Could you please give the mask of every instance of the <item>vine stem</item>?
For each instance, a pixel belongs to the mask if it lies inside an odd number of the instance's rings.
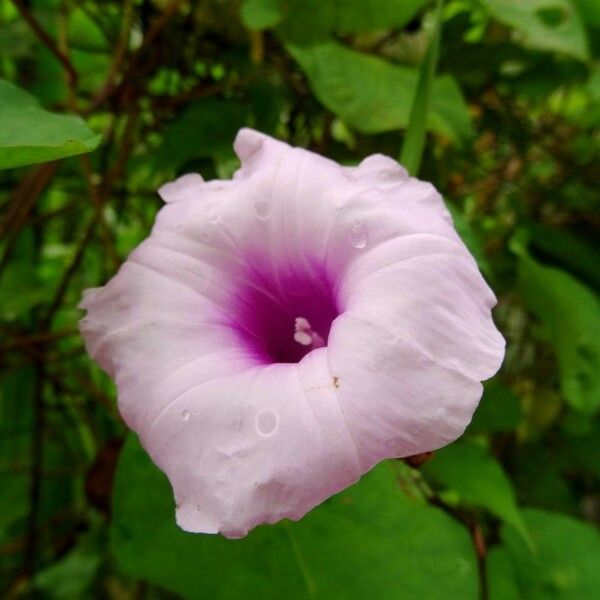
[[[51,37],[43,28],[22,0],[13,0],[13,3],[22,17],[28,24],[38,38],[63,66],[68,76],[71,86],[76,87],[78,76],[77,72],[67,55],[62,52]]]

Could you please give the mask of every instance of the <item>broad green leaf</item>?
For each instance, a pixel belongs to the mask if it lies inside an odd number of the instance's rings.
[[[600,4],[598,0],[573,0],[575,5],[578,7],[580,14],[585,25],[592,28],[600,29]]]
[[[511,558],[507,551],[502,547],[495,547],[488,553],[486,561],[487,570],[488,592],[489,600],[514,600],[522,598],[518,585]]]
[[[577,280],[562,270],[543,265],[530,256],[525,249],[517,249],[519,256],[519,288],[526,306],[530,309],[543,325],[543,330],[557,355],[562,392],[566,400],[575,408],[587,413],[595,412],[600,406],[600,339],[598,335],[600,328],[600,301],[593,292]]]
[[[283,83],[276,79],[271,81],[267,80],[259,80],[254,84],[249,87],[250,104],[253,117],[253,124],[255,128],[265,133],[273,135],[277,135],[277,127],[281,121],[281,117],[285,110],[287,95],[287,89]]]
[[[568,467],[574,467],[594,474],[594,476],[600,481],[600,445],[597,440],[600,440],[600,422],[598,419],[592,420],[585,418],[586,425],[589,429],[587,435],[583,434],[569,436],[567,444],[568,452],[565,452],[568,463]]]
[[[281,8],[281,4],[280,0],[245,0],[241,8],[240,15],[243,23],[248,29],[261,31],[273,27],[279,23],[283,16]]]
[[[91,52],[98,52],[103,53],[111,51],[111,45],[107,40],[105,34],[96,22],[85,11],[80,8],[72,8],[69,12],[68,33],[70,48],[78,50],[87,50]],[[50,19],[53,15],[52,10],[50,12]]]
[[[342,35],[404,27],[422,8],[431,2],[431,0],[369,0],[367,9],[364,0],[336,0],[338,10],[335,27],[337,34]]]
[[[330,110],[355,129],[364,133],[378,133],[407,127],[417,83],[417,73],[415,69],[394,65],[382,59],[360,53],[335,42],[327,42],[307,47],[290,45],[286,46],[306,74],[317,98]],[[456,142],[463,141],[471,135],[471,122],[466,105],[456,82],[449,75],[434,80],[431,109],[428,120],[428,129],[444,135]]]
[[[417,176],[421,162],[425,145],[427,121],[430,108],[433,83],[438,60],[443,12],[443,0],[437,0],[435,15],[435,22],[428,49],[419,69],[416,91],[413,99],[408,126],[406,131],[401,153],[400,161],[412,176]]]
[[[43,598],[50,600],[78,600],[92,596],[92,589],[101,561],[100,551],[101,547],[98,543],[95,532],[87,534],[77,546],[59,560],[37,573],[34,579],[34,585],[37,592],[43,594]]]
[[[458,523],[439,510],[409,499],[400,490],[389,464],[383,463],[352,488],[326,502],[297,523],[286,521],[276,525],[259,527],[242,540],[228,540],[218,536],[189,534],[177,529],[174,517],[174,504],[168,480],[155,468],[132,435],[126,444],[117,471],[114,494],[112,534],[112,547],[121,568],[129,575],[146,579],[189,598],[207,598],[318,599],[411,598],[438,600],[442,589],[445,597],[467,599],[478,597],[478,585],[473,550],[467,531]]]
[[[559,441],[558,446],[549,444],[547,440],[545,444],[539,443],[528,443],[519,445],[517,458],[512,465],[511,476],[513,482],[518,493],[520,503],[526,505],[533,505],[547,509],[568,512],[578,512],[577,498],[572,486],[565,476],[566,472],[572,471],[576,463],[570,459],[565,451],[566,444]]]
[[[325,42],[330,39],[331,34],[335,27],[336,17],[336,6],[334,0],[282,0],[282,7],[285,17],[276,30],[279,37],[286,43],[302,46]]]
[[[278,4],[284,17],[277,30],[278,34],[288,43],[302,46],[329,39],[333,34],[343,36],[366,32],[382,31],[404,27],[422,9],[432,0],[371,0],[367,3],[363,0],[278,0]],[[273,4],[277,0],[260,0],[260,5]],[[252,4],[257,4],[259,0],[252,0]]]
[[[241,104],[236,102],[207,98],[189,104],[176,118],[166,132],[164,142],[159,152],[159,161],[163,167],[167,164],[177,169],[184,166],[186,162],[200,158],[214,158],[223,160],[233,157],[232,140],[239,129],[246,123],[247,115],[247,108]]]
[[[592,69],[588,78],[585,88],[592,101],[595,104],[600,103],[600,67],[596,66],[596,67]]]
[[[536,551],[532,554],[515,532],[507,528],[501,529],[504,545],[511,559],[521,597],[525,600],[594,600],[600,597],[600,571],[598,567],[600,554],[600,535],[594,527],[571,517],[557,513],[540,510],[529,509],[523,511],[524,520],[533,538]]]
[[[566,0],[482,0],[483,4],[488,8],[491,15],[497,20],[515,29],[526,45],[535,49],[555,51],[564,53],[583,61],[589,60],[589,54],[586,35],[580,16],[573,3]]]
[[[553,262],[576,275],[600,292],[600,248],[593,244],[586,241],[584,237],[575,235],[566,230],[547,226],[537,223],[531,223],[526,226],[531,248],[544,256],[551,258]]]
[[[524,538],[530,540],[518,509],[512,484],[497,461],[488,450],[477,444],[466,441],[459,441],[444,448],[436,453],[433,459],[424,465],[424,471],[427,476],[456,492],[463,502],[485,508],[498,517],[515,527]]]
[[[0,79],[0,169],[9,168],[53,160],[94,150],[100,142],[101,136],[93,133],[79,117],[71,115],[61,115],[49,112],[41,108],[36,98],[6,81]]]
[[[515,430],[521,418],[521,411],[520,402],[518,396],[498,380],[493,379],[485,384],[484,391],[481,401],[475,413],[472,421],[468,429],[469,433],[490,432],[502,432]]]

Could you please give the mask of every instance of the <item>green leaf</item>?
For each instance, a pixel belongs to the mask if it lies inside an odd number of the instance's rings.
[[[61,115],[46,111],[39,106],[37,99],[5,80],[0,80],[0,169],[9,168],[53,160],[94,150],[100,142],[101,136],[93,133],[79,116]]]
[[[468,429],[469,433],[492,432],[502,432],[515,430],[521,418],[521,411],[520,402],[518,396],[498,380],[492,380],[485,383],[484,392],[481,401],[475,413],[472,421]]]
[[[306,74],[317,98],[330,110],[355,129],[364,133],[378,133],[407,127],[417,83],[417,73],[415,69],[394,65],[382,59],[360,53],[332,41],[305,47],[290,45],[285,46]],[[434,80],[431,110],[427,123],[428,129],[446,136],[455,142],[461,142],[470,137],[471,133],[470,117],[462,95],[454,79],[447,75]]]
[[[519,287],[525,304],[542,323],[545,335],[554,348],[557,356],[562,392],[566,400],[575,408],[587,413],[595,412],[600,406],[600,339],[598,335],[600,328],[600,302],[593,292],[577,280],[560,269],[543,265],[531,257],[526,250],[516,248],[519,255]]]
[[[598,569],[598,557],[600,557],[600,536],[595,528],[583,522],[561,514],[538,510],[523,510],[523,516],[534,541],[536,551],[533,555],[515,533],[506,527],[501,530],[504,545],[511,559],[520,593],[519,597],[526,599],[547,600],[593,600],[600,597],[600,569]]]
[[[29,262],[22,260],[15,260],[9,263],[0,277],[0,320],[6,320],[11,321],[26,313],[39,304],[47,300],[51,291],[38,277],[34,267]]]
[[[487,568],[488,590],[489,600],[514,600],[522,597],[519,589],[511,558],[507,551],[502,547],[495,547],[489,553],[486,560]]]
[[[515,29],[525,45],[535,49],[546,50],[561,52],[583,61],[589,60],[589,54],[586,35],[580,16],[573,4],[567,0],[483,0],[491,15],[497,20]]]
[[[485,508],[517,529],[524,539],[530,540],[518,509],[512,484],[497,461],[487,449],[477,444],[465,441],[458,441],[437,452],[432,460],[425,464],[424,471],[427,476],[456,492],[464,502]]]
[[[578,7],[579,12],[585,25],[591,28],[600,29],[600,5],[598,0],[574,0],[574,4]]]
[[[280,4],[280,0],[246,0],[241,7],[240,15],[243,23],[248,29],[259,31],[273,27],[279,23],[283,16]]]
[[[335,28],[337,33],[342,36],[364,32],[404,27],[426,5],[432,0],[370,0],[366,9],[364,0],[337,0],[338,11]]]
[[[367,32],[384,31],[393,28],[403,28],[423,7],[431,2],[431,0],[369,0],[367,7],[364,0],[278,0],[278,4],[284,17],[276,31],[285,42],[302,46],[329,39],[332,35],[345,36]],[[275,0],[260,0],[260,4],[275,3]],[[258,2],[253,0],[253,5]]]
[[[81,50],[87,50],[92,52],[109,53],[111,50],[111,46],[105,34],[96,22],[81,8],[74,7],[69,11],[68,20],[68,30],[69,44],[72,49]],[[54,15],[54,12],[50,10],[48,15],[51,20]]]
[[[59,560],[37,573],[34,579],[35,590],[43,594],[43,598],[50,600],[76,600],[92,596],[92,588],[101,562],[100,547],[96,538],[96,531],[83,537],[76,547]]]
[[[330,599],[399,598],[439,599],[441,589],[448,598],[477,598],[477,571],[470,539],[464,527],[439,510],[409,499],[401,493],[389,464],[381,464],[356,485],[321,505],[297,523],[285,521],[276,525],[259,527],[242,540],[228,540],[218,536],[189,534],[178,529],[175,523],[172,494],[167,480],[153,465],[132,435],[125,445],[116,476],[113,510],[112,547],[121,568],[129,575],[149,580],[189,598],[231,599],[238,598],[286,599],[325,598]]]
[[[526,505],[534,505],[551,510],[557,510],[565,512],[575,512],[579,510],[577,498],[572,485],[565,477],[565,472],[572,471],[576,464],[566,453],[564,438],[558,438],[558,445],[550,445],[547,440],[545,444],[539,443],[531,443],[523,444],[518,447],[518,459],[513,462],[511,475],[512,481],[517,489],[520,502]]]
[[[214,158],[218,160],[226,160],[234,157],[232,146],[232,140],[239,129],[247,122],[247,107],[237,102],[207,98],[189,104],[173,122],[166,132],[164,142],[159,152],[158,161],[162,167],[168,165],[178,169],[184,166],[186,162],[201,158]]]
[[[333,0],[284,0],[282,6],[285,17],[277,29],[277,34],[284,42],[296,45],[303,46],[320,42],[325,42],[329,39],[335,27],[336,17],[336,7]]]
[[[530,246],[534,251],[552,259],[551,262],[571,272],[596,289],[600,291],[600,249],[597,245],[587,242],[584,237],[575,235],[566,230],[537,223],[531,223],[526,225]]]
[[[401,153],[400,161],[411,175],[416,176],[419,170],[425,145],[427,120],[430,107],[433,83],[438,60],[443,12],[443,0],[437,0],[435,15],[434,27],[426,55],[420,66],[417,85],[411,109],[409,121]]]

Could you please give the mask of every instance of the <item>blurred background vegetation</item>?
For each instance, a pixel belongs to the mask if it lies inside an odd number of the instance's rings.
[[[600,3],[596,0],[447,0],[444,5],[436,78],[427,77],[426,55],[438,24],[434,2],[423,0],[0,0],[0,389],[0,597],[5,598],[237,598],[600,599],[600,399],[600,250],[598,246],[600,163]],[[113,385],[86,355],[76,326],[82,289],[103,284],[147,233],[161,204],[155,188],[179,174],[196,170],[206,178],[229,177],[238,165],[231,144],[237,129],[246,124],[349,165],[376,151],[398,158],[408,125],[420,121],[428,132],[419,177],[432,181],[444,195],[458,229],[500,300],[494,317],[509,343],[502,371],[486,385],[483,401],[465,436],[421,466],[397,461],[381,466],[354,487],[316,509],[300,522],[260,528],[243,541],[185,534],[175,527],[170,487],[119,421]],[[429,86],[430,102],[413,105],[419,78]]]

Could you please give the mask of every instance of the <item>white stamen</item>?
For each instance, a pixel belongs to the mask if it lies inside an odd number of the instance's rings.
[[[312,336],[308,333],[304,331],[296,331],[294,334],[294,340],[302,345],[307,346],[311,345],[313,340]]]
[[[325,342],[321,336],[317,332],[312,329],[312,327],[307,319],[303,317],[297,317],[295,320],[294,330],[295,328],[294,339],[297,343],[314,348],[325,346]]]

